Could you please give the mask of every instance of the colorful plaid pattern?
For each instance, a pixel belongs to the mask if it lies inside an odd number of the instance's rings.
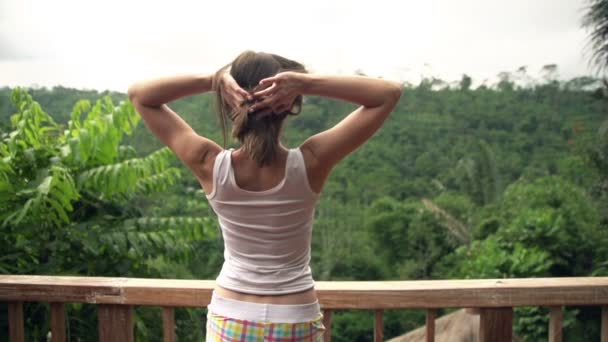
[[[207,316],[206,333],[206,342],[322,342],[325,329],[322,322],[324,316],[320,315],[317,319],[309,322],[295,323],[278,323],[258,322],[234,319],[214,314],[209,312]]]

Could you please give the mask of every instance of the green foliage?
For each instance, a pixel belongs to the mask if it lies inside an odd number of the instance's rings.
[[[548,253],[537,247],[533,248],[527,248],[520,243],[513,244],[507,243],[496,237],[490,237],[481,241],[475,241],[469,246],[463,246],[458,249],[453,257],[458,261],[458,268],[453,270],[452,277],[457,278],[496,278],[517,277],[548,276],[548,271],[551,265],[551,261]]]
[[[606,251],[607,231],[598,229],[599,223],[598,214],[588,195],[579,188],[554,175],[529,181],[523,180],[513,183],[506,189],[498,206],[485,214],[496,220],[497,228],[482,240],[476,240],[469,246],[463,246],[445,260],[446,264],[455,265],[450,274],[454,278],[499,278],[522,277],[567,276],[586,276],[590,274],[598,262],[605,259]],[[515,329],[525,340],[534,341],[546,338],[548,320],[546,310],[536,308],[520,308],[516,309]],[[578,311],[569,311],[566,317],[567,324],[572,324],[577,318]]]
[[[600,214],[602,218],[604,226],[608,225],[608,120],[603,121],[598,130],[596,135],[593,136],[587,145],[587,155],[590,166],[597,171],[598,175],[595,182],[592,186],[591,194],[599,205]]]
[[[522,341],[539,341],[548,339],[549,313],[548,308],[542,307],[519,307],[514,309],[515,317],[515,323],[513,328],[514,332],[517,336],[521,336]],[[569,309],[564,311],[563,328],[566,335],[565,339],[571,340],[573,338],[568,336],[571,327],[576,323],[579,310],[575,309]],[[585,340],[583,336],[583,342]]]
[[[558,177],[552,176],[539,178],[530,182],[523,181],[512,184],[505,192],[503,201],[499,209],[504,223],[503,227],[498,234],[506,241],[513,243],[521,243],[529,247],[540,246],[550,254],[553,265],[550,273],[555,276],[579,276],[588,275],[593,269],[593,263],[606,254],[607,250],[603,243],[608,237],[607,232],[599,229],[599,219],[598,214],[589,197],[582,190]]]
[[[11,118],[11,130],[3,134],[0,149],[0,251],[0,272],[18,274],[64,274],[106,276],[160,276],[155,271],[160,255],[164,264],[186,261],[191,258],[200,242],[216,235],[215,223],[205,216],[174,216],[144,215],[140,206],[135,205],[139,198],[145,198],[164,190],[181,178],[179,169],[171,165],[173,157],[169,149],[162,149],[143,157],[135,157],[132,148],[120,145],[125,135],[132,134],[139,119],[132,106],[124,101],[115,107],[110,97],[104,97],[92,105],[86,99],[76,103],[67,124],[57,124],[27,92],[16,88],[11,97],[17,111]],[[72,330],[74,338],[88,336],[95,327],[87,321],[95,316],[86,308],[85,321]],[[32,337],[45,335],[43,331],[28,325]],[[146,328],[137,329],[139,335],[145,336]],[[78,306],[74,310],[85,310]]]
[[[426,279],[431,278],[435,264],[444,256],[452,251],[457,242],[454,238],[446,238],[445,227],[441,225],[440,220],[432,213],[424,209],[421,203],[415,202],[401,203],[392,198],[386,197],[378,200],[373,203],[369,211],[369,220],[367,226],[368,232],[375,245],[375,249],[388,265],[392,265],[396,277],[400,279]]]
[[[608,120],[605,120],[600,127],[597,134],[588,147],[588,154],[590,163],[593,169],[595,169],[599,175],[596,179],[595,183],[591,185],[591,195],[595,202],[600,216],[601,226],[604,231],[608,230]],[[608,256],[604,255],[604,260],[595,267],[594,274],[608,276]]]
[[[471,155],[465,157],[459,160],[455,168],[456,174],[461,191],[469,195],[470,198],[474,199],[477,204],[482,205],[491,203],[498,200],[502,191],[502,182],[498,171],[494,153],[489,145],[484,140],[478,140],[468,150],[472,152]]]
[[[369,329],[373,327],[373,312],[358,310],[360,311],[338,311],[332,318],[332,341],[347,342],[364,342],[373,340],[373,329]]]
[[[543,82],[530,79],[524,68],[501,74],[501,83],[474,88],[468,75],[450,86],[442,80],[430,79],[405,87],[401,102],[376,136],[336,167],[326,185],[316,212],[311,265],[317,280],[356,280],[550,276],[607,274],[608,188],[606,180],[606,97],[603,91],[593,91],[599,80],[587,76],[558,83],[556,65],[547,65]],[[104,275],[213,279],[222,265],[222,245],[215,222],[198,183],[183,166],[178,164],[142,125],[123,94],[103,94],[59,88],[30,90],[40,104],[28,100],[25,92],[13,94],[18,103],[8,103],[8,90],[0,89],[0,132],[2,139],[0,146],[0,249],[0,272],[17,273]],[[309,97],[301,114],[290,121],[283,136],[287,146],[296,146],[311,135],[334,125],[355,106],[334,100]],[[176,100],[171,107],[201,134],[221,143],[210,95]],[[368,341],[374,324],[369,312],[335,314],[334,339]],[[541,309],[517,309],[517,332],[529,340],[544,339],[546,315]],[[597,313],[586,307],[565,317],[574,320],[568,340],[583,341],[597,339]],[[95,336],[95,306],[75,305],[68,308],[72,336]],[[185,341],[201,340],[200,308],[176,312],[178,338]],[[399,311],[386,315],[386,337],[397,335],[424,323],[424,313]],[[158,309],[137,309],[137,339],[154,340],[160,334]],[[32,325],[44,321],[44,309],[31,305]]]
[[[358,225],[367,220],[364,207],[356,203],[344,204],[332,198],[321,199],[321,204],[318,209],[313,234],[312,248],[315,252],[312,256],[312,262],[315,266],[313,270],[314,279],[325,280],[335,279],[346,280],[369,280],[385,278],[386,273],[386,266],[376,257],[374,248],[368,243],[369,239],[365,231],[358,229]]]

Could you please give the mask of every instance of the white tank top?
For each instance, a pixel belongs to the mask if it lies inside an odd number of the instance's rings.
[[[279,184],[270,189],[262,191],[250,191],[239,188],[236,182],[231,162],[231,149],[220,152],[216,158],[213,170],[213,190],[207,197],[211,206],[217,215],[224,242],[224,263],[216,282],[223,288],[245,293],[264,295],[288,294],[308,290],[314,286],[309,263],[312,228],[315,208],[319,195],[310,188],[304,160],[299,148],[289,150],[284,178]]]

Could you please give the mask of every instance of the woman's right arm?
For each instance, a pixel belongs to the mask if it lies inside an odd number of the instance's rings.
[[[328,174],[337,163],[360,146],[371,137],[380,127],[396,105],[401,95],[401,85],[395,82],[375,78],[360,76],[327,76],[285,72],[261,81],[262,85],[273,84],[268,88],[253,95],[266,97],[266,99],[255,105],[263,107],[274,99],[288,98],[294,94],[310,95],[326,97],[352,102],[361,105],[333,127],[310,137],[300,147],[307,158],[307,168],[315,174],[310,177],[313,190],[320,190]]]

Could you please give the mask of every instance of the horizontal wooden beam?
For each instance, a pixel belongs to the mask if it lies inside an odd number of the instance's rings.
[[[527,306],[608,305],[608,277],[582,277],[578,278],[540,278],[518,279],[462,280],[411,281],[395,281],[315,282],[321,307],[325,309],[383,309],[416,308],[504,307]],[[84,277],[46,276],[0,275],[0,301],[80,302],[85,303],[166,306],[202,307],[209,303],[215,282],[207,280],[192,280]]]
[[[492,308],[526,306],[555,306],[578,305],[588,306],[603,305],[608,301],[608,277],[584,277],[579,278],[540,278],[518,279],[460,280],[413,281],[341,282],[317,282],[316,287],[320,303],[323,307],[341,309],[379,309],[420,308],[424,309],[445,308],[465,308],[469,307],[482,308]]]
[[[216,286],[214,281],[204,280],[186,280],[135,278],[85,277],[0,275],[0,301],[8,301],[4,298],[21,298],[20,301],[54,302],[76,302],[96,304],[116,304],[162,306],[186,306],[190,307],[205,306],[210,302],[212,289]]]

